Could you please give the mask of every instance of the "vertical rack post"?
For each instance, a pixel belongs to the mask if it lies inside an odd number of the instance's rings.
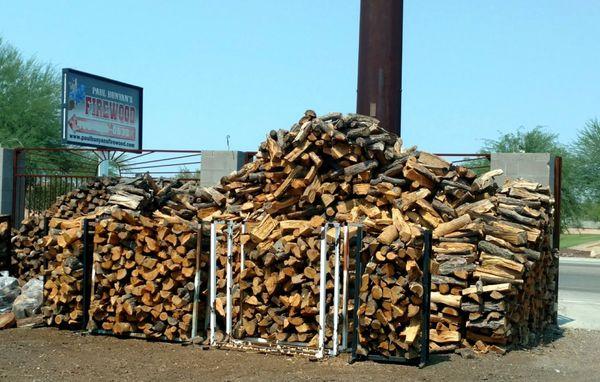
[[[5,237],[0,238],[0,240],[4,241],[4,245],[5,251],[4,256],[0,256],[0,259],[2,259],[3,264],[0,264],[0,270],[4,270],[8,271],[9,275],[13,274],[12,265],[12,249],[11,245],[12,220],[11,215],[2,215],[0,218],[0,222],[6,222],[7,226]]]
[[[245,267],[244,263],[245,261],[245,255],[244,242],[242,241],[242,237],[246,232],[246,223],[244,220],[241,224],[240,245],[240,272],[238,273],[237,280],[238,284],[241,283],[242,272],[244,271]],[[244,320],[243,315],[243,302],[245,295],[240,289],[239,304],[239,319],[240,324]]]
[[[211,347],[215,345],[215,337],[216,315],[215,309],[216,291],[216,221],[211,222],[210,241],[210,281],[209,300],[210,322],[209,327],[210,343]]]
[[[354,294],[354,298],[353,321],[354,325],[353,330],[353,339],[352,346],[350,363],[357,361],[357,351],[359,336],[358,330],[359,326],[359,322],[358,311],[360,303],[360,291],[362,271],[362,264],[360,256],[362,237],[362,227],[358,227],[357,236],[357,243],[355,251],[355,273]]]
[[[89,315],[91,296],[91,273],[93,258],[93,251],[91,248],[89,237],[89,220],[84,218],[82,223],[83,247],[82,259],[83,271],[82,289],[83,297],[83,312],[81,326],[81,330],[85,330],[89,320]]]
[[[335,247],[334,270],[334,282],[333,319],[333,356],[337,356],[339,351],[338,346],[338,337],[339,315],[339,301],[340,297],[339,288],[340,280],[339,282],[340,274],[340,244],[339,240],[340,236],[340,226],[338,223],[334,223],[335,228],[334,243]]]
[[[227,224],[227,250],[226,273],[226,335],[228,339],[230,338],[232,329],[232,293],[231,295],[233,281],[232,280],[232,261],[233,233],[233,224],[230,220]]]
[[[554,174],[553,195],[555,200],[554,211],[553,238],[552,242],[553,250],[553,254],[560,250],[561,212],[561,206],[562,172],[562,157],[558,156],[554,158]],[[558,326],[558,302],[559,276],[560,264],[557,257],[555,257],[556,265],[555,290],[554,291],[555,295],[554,302],[554,324]]]
[[[422,259],[422,264],[423,280],[422,284],[424,289],[422,305],[421,330],[421,344],[419,366],[421,369],[428,362],[429,356],[429,338],[430,316],[430,302],[431,286],[430,263],[432,248],[432,233],[429,229],[424,232],[424,243]]]
[[[343,259],[342,266],[343,270],[342,293],[342,343],[341,350],[347,349],[348,345],[348,311],[347,313],[348,305],[348,280],[349,258],[349,252],[350,248],[349,244],[350,240],[349,235],[349,226],[346,224],[343,231],[344,235],[343,248]]]
[[[240,237],[240,272],[244,270],[245,268],[244,261],[245,263],[245,257],[244,244]],[[246,222],[242,222],[241,227],[241,235],[244,235],[246,232]]]
[[[322,230],[322,235],[320,253],[320,267],[319,276],[320,280],[319,295],[319,324],[318,347],[317,357],[321,359],[324,355],[325,341],[326,305],[326,263],[327,241],[327,230],[329,223],[326,223]]]
[[[199,227],[197,231],[196,244],[196,251],[195,264],[196,268],[194,282],[194,296],[193,305],[192,320],[191,339],[197,337],[198,319],[198,315],[200,295],[201,266],[201,258],[200,254],[201,250],[202,224],[201,221]]]

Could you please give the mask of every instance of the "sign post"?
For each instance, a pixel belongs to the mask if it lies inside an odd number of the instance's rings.
[[[72,69],[63,69],[62,86],[62,104],[63,142],[72,145],[89,146],[112,149],[142,150],[142,122],[143,88]]]

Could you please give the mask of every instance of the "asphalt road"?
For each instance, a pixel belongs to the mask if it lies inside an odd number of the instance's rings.
[[[600,330],[600,259],[574,258],[560,258],[559,285],[559,323],[561,327]]]

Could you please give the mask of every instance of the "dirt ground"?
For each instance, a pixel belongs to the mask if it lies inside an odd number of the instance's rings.
[[[455,354],[432,357],[431,364],[422,369],[414,367],[364,362],[349,365],[347,355],[323,361],[312,361],[303,356],[269,355],[236,351],[204,350],[194,346],[147,342],[142,340],[86,335],[49,328],[20,328],[0,331],[0,380],[15,381],[77,381],[101,380],[114,381],[143,380],[153,381],[170,380],[224,380],[265,381],[269,380],[290,381],[312,380],[331,381],[337,380],[386,381],[400,380],[411,381],[500,381],[518,380],[539,381],[597,381],[600,373],[600,331],[566,330],[550,343],[531,350],[516,350],[503,356],[485,355],[469,359]]]

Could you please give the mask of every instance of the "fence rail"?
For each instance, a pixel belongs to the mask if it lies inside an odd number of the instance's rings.
[[[98,178],[100,174],[118,178],[133,177],[146,173],[157,178],[178,178],[190,181],[200,179],[200,173],[202,150],[125,150],[74,148],[17,148],[15,152],[13,167],[13,222],[20,222],[31,213],[44,211],[52,205],[58,197],[80,187]]]

